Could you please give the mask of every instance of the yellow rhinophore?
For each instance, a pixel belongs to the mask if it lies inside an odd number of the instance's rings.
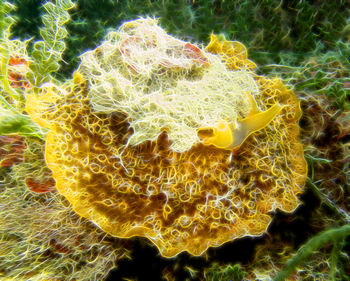
[[[262,129],[267,126],[280,111],[284,107],[278,103],[275,104],[266,111],[260,112],[255,100],[248,91],[246,92],[251,106],[250,114],[247,117],[237,121],[236,123],[229,123],[224,120],[219,121],[215,127],[203,127],[198,129],[197,132],[198,136],[202,139],[203,144],[208,145],[212,144],[217,147],[230,150],[238,148],[247,138],[251,134]]]

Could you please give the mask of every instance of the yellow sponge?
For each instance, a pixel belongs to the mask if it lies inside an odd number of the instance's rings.
[[[233,121],[247,116],[250,110],[250,104],[245,92],[249,91],[252,95],[258,94],[258,88],[251,72],[246,69],[242,69],[235,71],[228,71],[221,58],[208,52],[193,44],[175,38],[169,35],[157,25],[156,19],[140,19],[123,25],[118,31],[110,33],[102,44],[93,51],[86,52],[81,57],[82,61],[79,70],[89,83],[89,97],[95,112],[106,113],[122,112],[127,114],[128,121],[133,131],[128,143],[133,146],[148,141],[155,141],[162,132],[166,131],[169,138],[172,142],[171,149],[178,152],[184,152],[200,141],[197,135],[197,128],[204,126],[213,126],[221,119]]]
[[[142,19],[124,24],[120,30],[109,35],[104,43],[94,51],[83,55],[82,63],[73,80],[62,86],[43,85],[41,96],[27,96],[27,110],[34,121],[50,129],[46,141],[45,159],[53,174],[58,192],[65,196],[78,214],[92,221],[102,229],[113,236],[124,238],[135,236],[147,237],[157,246],[162,256],[171,257],[185,250],[194,255],[200,255],[207,249],[244,236],[259,236],[265,232],[271,220],[271,211],[278,209],[291,213],[300,203],[297,196],[303,191],[307,172],[302,146],[298,139],[299,129],[297,122],[301,115],[299,103],[294,93],[283,85],[280,79],[270,79],[256,75],[251,71],[255,65],[247,59],[246,49],[239,43],[219,40],[213,35],[206,52],[195,45],[190,45],[163,33],[153,20]],[[273,111],[258,129],[252,128],[236,151],[203,144],[197,134],[198,129],[205,126],[214,127],[221,120],[234,125],[268,110]],[[157,35],[167,40],[158,47],[167,48],[170,41],[175,47],[174,53],[163,52],[163,59],[175,57],[173,62],[156,58],[139,56],[137,52],[151,54],[157,51]],[[214,132],[202,130],[199,135],[204,138]],[[214,83],[223,77],[231,83]],[[233,140],[229,139],[222,146],[226,148]],[[220,123],[218,129],[226,128],[224,123]],[[252,94],[253,100],[247,95],[247,91]],[[185,98],[185,102],[181,104],[178,100]],[[143,68],[148,64],[152,64],[151,68]],[[164,85],[165,81],[170,81],[170,85]]]

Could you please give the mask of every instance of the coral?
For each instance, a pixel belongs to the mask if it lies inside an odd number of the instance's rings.
[[[136,63],[128,57],[122,65],[123,55],[113,46],[119,44],[117,33],[112,31],[105,43],[92,52],[86,54],[80,67],[73,80],[60,86],[49,83],[42,86],[39,94],[27,94],[26,110],[35,122],[50,129],[46,139],[45,159],[55,181],[58,192],[66,197],[78,214],[92,221],[108,234],[123,238],[138,236],[147,237],[155,244],[164,257],[172,257],[183,251],[196,255],[202,254],[206,249],[243,236],[259,236],[265,232],[271,220],[270,212],[279,209],[288,212],[294,211],[300,203],[296,196],[303,191],[307,170],[302,147],[298,140],[299,128],[297,122],[301,115],[299,103],[293,91],[287,89],[279,78],[269,79],[249,71],[256,65],[247,60],[247,52],[243,45],[213,38],[206,52],[193,45],[184,50],[186,63],[169,70],[156,58],[159,67],[145,72],[141,66],[147,62],[136,55]],[[188,139],[189,147],[176,150],[173,145],[177,141],[171,134],[179,124],[186,126],[185,122],[174,122],[168,128],[162,121],[157,124],[154,134],[132,144],[130,140],[136,133],[154,131],[151,118],[140,127],[133,126],[136,119],[149,117],[156,118],[162,109],[165,117],[173,113],[166,106],[178,106],[180,97],[173,96],[173,102],[151,108],[145,114],[142,106],[130,107],[139,104],[141,96],[146,102],[153,93],[145,92],[141,95],[139,89],[153,83],[165,83],[157,76],[167,76],[170,82],[179,85],[172,90],[180,92],[178,88],[190,89],[191,85],[208,90],[208,96],[216,94],[209,90],[215,79],[200,79],[213,70],[220,70],[225,79],[233,79],[235,90],[231,96],[222,89],[222,104],[213,102],[205,107],[196,107],[207,111],[200,116],[212,115],[212,121],[218,121],[228,105],[233,105],[232,114],[233,121],[246,117],[250,108],[246,92],[248,85],[253,85],[251,93],[262,112],[279,102],[283,107],[280,112],[266,127],[250,135],[236,152],[203,145],[197,135],[195,141]],[[142,52],[148,52],[147,41],[140,41],[134,37],[126,37],[121,42],[136,44]],[[191,115],[191,108],[186,107],[173,118],[184,120]],[[124,24],[119,31],[133,30],[141,20]],[[158,97],[164,99],[167,95],[158,84]],[[206,94],[205,90],[200,97],[191,96],[195,102],[203,101]],[[194,132],[203,124],[192,122]],[[237,108],[240,103],[247,106],[239,113]],[[99,110],[101,100],[107,103],[103,110]],[[178,128],[186,140],[187,130]],[[125,49],[125,56],[129,56],[132,49]],[[219,84],[213,84],[215,91],[220,90]],[[143,85],[145,76],[149,77],[147,85]],[[122,80],[126,75],[132,83]],[[123,85],[131,91],[122,91]],[[94,59],[90,66],[88,58]],[[121,66],[114,70],[113,64]],[[222,64],[230,70],[223,70]],[[203,58],[207,58],[209,66]]]

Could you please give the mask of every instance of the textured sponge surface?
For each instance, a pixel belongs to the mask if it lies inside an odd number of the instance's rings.
[[[136,145],[149,140],[154,141],[165,129],[172,143],[171,147],[174,151],[183,152],[189,149],[198,142],[196,130],[202,126],[214,126],[218,120],[228,120],[232,122],[247,115],[250,107],[245,91],[249,91],[253,96],[259,92],[251,72],[246,69],[227,72],[225,64],[219,57],[199,48],[192,44],[171,37],[151,19],[141,19],[136,21],[125,23],[118,31],[109,33],[105,42],[93,51],[86,52],[81,56],[82,60],[79,70],[89,82],[90,88],[89,95],[94,111],[106,113],[122,112],[127,114],[130,125],[135,133],[129,138],[130,145]]]
[[[145,129],[143,133],[152,132],[144,139],[138,136],[131,145],[131,138],[141,130],[133,122],[158,117],[154,110],[145,111],[143,105],[136,106],[132,97],[143,98],[153,96],[154,92],[145,92],[143,96],[134,89],[134,83],[143,78],[124,74],[129,71],[139,71],[140,66],[130,67],[129,62],[124,63],[119,78],[105,85],[99,76],[94,81],[89,71],[113,76],[101,67],[91,68],[85,63],[87,58],[98,60],[98,49],[86,55],[80,68],[82,75],[76,75],[74,80],[62,86],[43,85],[40,96],[28,96],[27,109],[32,119],[50,129],[46,142],[45,158],[56,182],[58,191],[68,199],[77,213],[93,222],[109,234],[123,238],[134,236],[147,237],[156,245],[163,256],[172,257],[183,251],[196,255],[202,254],[208,247],[216,246],[243,236],[259,236],[265,232],[271,220],[270,212],[279,209],[288,212],[294,211],[300,203],[297,197],[303,190],[307,172],[302,146],[298,139],[299,129],[297,122],[301,115],[299,103],[294,93],[286,88],[279,79],[269,79],[247,72],[255,66],[248,58],[241,44],[223,41],[213,36],[207,49],[211,54],[200,51],[207,61],[198,54],[198,50],[193,47],[198,56],[191,55],[192,63],[197,65],[191,71],[180,74],[182,69],[161,72],[156,75],[175,75],[174,82],[184,81],[174,88],[193,87],[210,71],[212,65],[225,66],[222,75],[228,77],[241,67],[248,80],[234,78],[237,86],[255,88],[254,97],[260,110],[265,110],[277,102],[284,106],[280,113],[263,129],[249,136],[236,153],[195,142],[185,149],[180,139],[171,136],[176,130],[176,126],[161,130],[162,121],[155,127]],[[164,110],[163,115],[178,114],[170,124],[183,124],[182,132],[198,125],[196,119],[187,126],[185,121],[192,114],[185,111],[171,111],[168,106],[178,106],[175,102],[160,104],[155,110]],[[128,22],[122,29],[131,30],[141,22]],[[111,99],[107,96],[101,103],[97,96],[108,95],[101,87],[111,90]],[[132,83],[130,90],[115,90],[123,83]],[[225,105],[216,105],[212,112],[225,111]],[[241,111],[237,110],[235,119],[248,113],[249,109]],[[167,91],[158,92],[161,100],[166,100]],[[244,106],[247,100],[232,102],[237,107],[241,101]],[[183,78],[192,73],[198,78]],[[205,100],[205,91],[202,96],[195,101]],[[211,84],[202,86],[209,91]],[[124,96],[130,94],[128,104]],[[180,112],[184,114],[180,122],[176,119],[181,117]],[[106,53],[101,45],[101,55]],[[239,95],[241,89],[231,95]],[[137,107],[131,110],[130,103]],[[105,109],[113,105],[111,110]]]

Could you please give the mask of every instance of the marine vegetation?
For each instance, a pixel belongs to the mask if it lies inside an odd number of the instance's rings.
[[[346,196],[348,176],[345,159],[347,146],[338,144],[349,132],[342,131],[348,105],[337,93],[335,103],[339,111],[330,116],[333,109],[326,106],[327,97],[317,99],[301,91],[318,74],[311,71],[309,79],[300,74],[295,89],[302,92],[297,94],[287,84],[294,68],[274,65],[257,66],[248,56],[247,48],[241,42],[228,40],[224,34],[211,34],[206,46],[168,33],[157,18],[146,16],[123,21],[119,28],[110,28],[101,42],[80,55],[80,61],[71,75],[59,72],[69,35],[67,28],[76,7],[72,1],[58,1],[43,4],[41,38],[23,40],[12,37],[15,5],[1,1],[0,25],[1,29],[0,161],[0,276],[4,280],[104,280],[113,268],[123,269],[123,262],[134,257],[146,245],[166,264],[162,269],[162,280],[175,280],[175,271],[184,256],[190,262],[181,266],[188,280],[284,280],[291,276],[298,280],[320,280],[313,270],[326,273],[333,280],[346,278],[346,240],[350,233]],[[302,245],[291,238],[286,240],[282,235],[293,235],[293,230],[286,234],[270,235],[289,217],[291,226],[299,211],[311,206],[301,202],[311,192],[340,219],[322,220],[313,236]],[[249,263],[245,264],[236,256],[224,263],[219,259],[209,259],[226,247],[244,244],[251,240]],[[333,164],[328,173],[339,178],[331,192],[342,189],[339,199],[341,206],[332,199],[333,194],[326,194],[317,177],[324,179],[323,165]],[[324,149],[322,140],[326,120],[334,139]],[[309,257],[324,247],[330,247],[329,262],[326,252],[308,261]],[[194,256],[204,261],[204,267],[191,267]],[[267,70],[275,76],[263,75]],[[339,80],[347,74],[340,72]]]

